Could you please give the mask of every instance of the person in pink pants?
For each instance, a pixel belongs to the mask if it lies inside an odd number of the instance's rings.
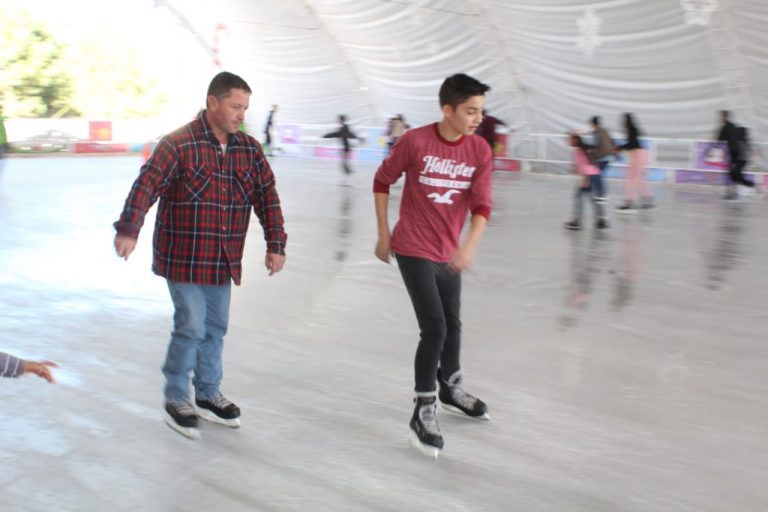
[[[636,213],[638,204],[641,209],[653,208],[653,200],[649,186],[646,180],[646,171],[648,158],[647,150],[642,147],[639,141],[640,132],[631,113],[625,113],[624,122],[627,135],[625,144],[618,146],[617,150],[626,151],[629,164],[624,184],[624,202],[616,211],[620,213]]]

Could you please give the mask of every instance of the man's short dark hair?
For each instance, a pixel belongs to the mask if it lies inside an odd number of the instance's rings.
[[[224,71],[219,73],[212,79],[207,92],[207,96],[215,96],[218,100],[229,96],[231,89],[240,89],[250,93],[252,92],[247,83],[239,76],[229,72]]]
[[[593,116],[591,119],[591,123],[596,126],[599,126],[600,124],[600,117],[598,116]]]
[[[489,86],[465,74],[460,73],[451,76],[445,79],[440,88],[439,95],[440,106],[450,105],[454,109],[460,104],[474,96],[483,96],[486,92],[490,90]]]
[[[725,120],[729,120],[730,118],[730,112],[727,110],[722,110],[720,111],[721,117]]]

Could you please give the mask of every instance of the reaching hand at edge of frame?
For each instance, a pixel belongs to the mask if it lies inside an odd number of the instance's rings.
[[[25,361],[24,374],[32,373],[46,380],[50,383],[57,383],[50,369],[51,367],[56,368],[60,367],[56,363],[49,361],[42,361],[38,362],[32,361]]]

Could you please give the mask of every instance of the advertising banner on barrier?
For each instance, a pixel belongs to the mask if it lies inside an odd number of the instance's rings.
[[[112,121],[89,121],[89,140],[95,142],[108,142],[112,140]]]
[[[508,147],[508,134],[504,133],[496,133],[495,136],[495,141],[493,153],[494,157],[504,157],[507,155]]]
[[[696,142],[696,153],[694,165],[695,168],[705,170],[715,170],[724,171],[728,169],[729,165],[729,155],[727,145],[721,142]]]
[[[500,158],[496,157],[498,158],[494,158],[493,165],[493,170],[509,171],[514,172],[520,171],[520,161],[518,160],[506,158]]]
[[[300,129],[299,125],[278,125],[277,127],[279,140],[281,144],[298,144],[300,141]]]
[[[682,184],[698,184],[721,185],[727,183],[727,177],[724,173],[701,170],[677,169],[675,172],[675,183]]]

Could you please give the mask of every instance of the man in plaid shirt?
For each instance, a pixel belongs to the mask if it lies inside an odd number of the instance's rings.
[[[133,185],[120,218],[114,225],[116,229],[115,247],[118,255],[126,259],[133,251],[147,211],[159,199],[153,242],[153,273],[166,278],[175,309],[174,326],[163,371],[166,378],[165,397],[166,422],[179,432],[193,438],[198,436],[198,416],[232,427],[239,427],[240,409],[221,394],[223,337],[227,331],[232,280],[238,286],[241,280],[241,260],[252,207],[262,225],[267,247],[265,265],[270,275],[280,271],[285,263],[286,232],[273,174],[258,141],[239,130],[252,92],[243,79],[231,73],[223,72],[215,76],[207,91],[207,107],[193,121],[161,139]],[[189,397],[189,372],[193,374],[196,408]]]

